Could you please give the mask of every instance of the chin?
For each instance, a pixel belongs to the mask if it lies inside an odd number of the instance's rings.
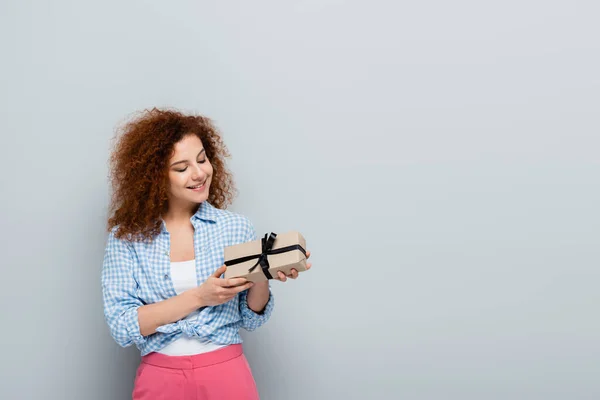
[[[208,196],[202,196],[202,197],[195,200],[195,202],[200,203],[201,203],[208,200]]]
[[[209,198],[208,193],[203,193],[192,197],[192,201],[198,203],[200,203],[205,201]]]

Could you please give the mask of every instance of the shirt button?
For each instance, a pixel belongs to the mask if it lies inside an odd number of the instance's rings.
[[[165,255],[169,256],[169,252],[167,251],[165,251]]]
[[[168,279],[169,277],[168,273],[167,275],[166,273],[164,276],[164,279]]]

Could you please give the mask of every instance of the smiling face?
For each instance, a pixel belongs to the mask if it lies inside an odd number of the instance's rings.
[[[195,135],[188,135],[174,145],[174,153],[169,161],[169,208],[177,207],[186,208],[191,208],[208,199],[210,185],[213,174],[213,168],[207,157],[201,140]]]

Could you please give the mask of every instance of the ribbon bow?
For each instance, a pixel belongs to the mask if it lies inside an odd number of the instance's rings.
[[[261,267],[263,272],[267,279],[273,279],[273,278],[269,271],[270,266],[268,260],[268,255],[273,254],[272,249],[277,235],[272,232],[270,234],[266,234],[261,240],[261,244],[262,248],[261,253],[257,262],[248,271],[250,274],[259,264]]]

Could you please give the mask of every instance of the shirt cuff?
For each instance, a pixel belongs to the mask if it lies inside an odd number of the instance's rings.
[[[138,307],[135,307],[128,310],[125,315],[125,319],[126,327],[128,335],[134,343],[138,346],[142,345],[146,342],[146,338],[141,334],[140,329],[138,317]]]

